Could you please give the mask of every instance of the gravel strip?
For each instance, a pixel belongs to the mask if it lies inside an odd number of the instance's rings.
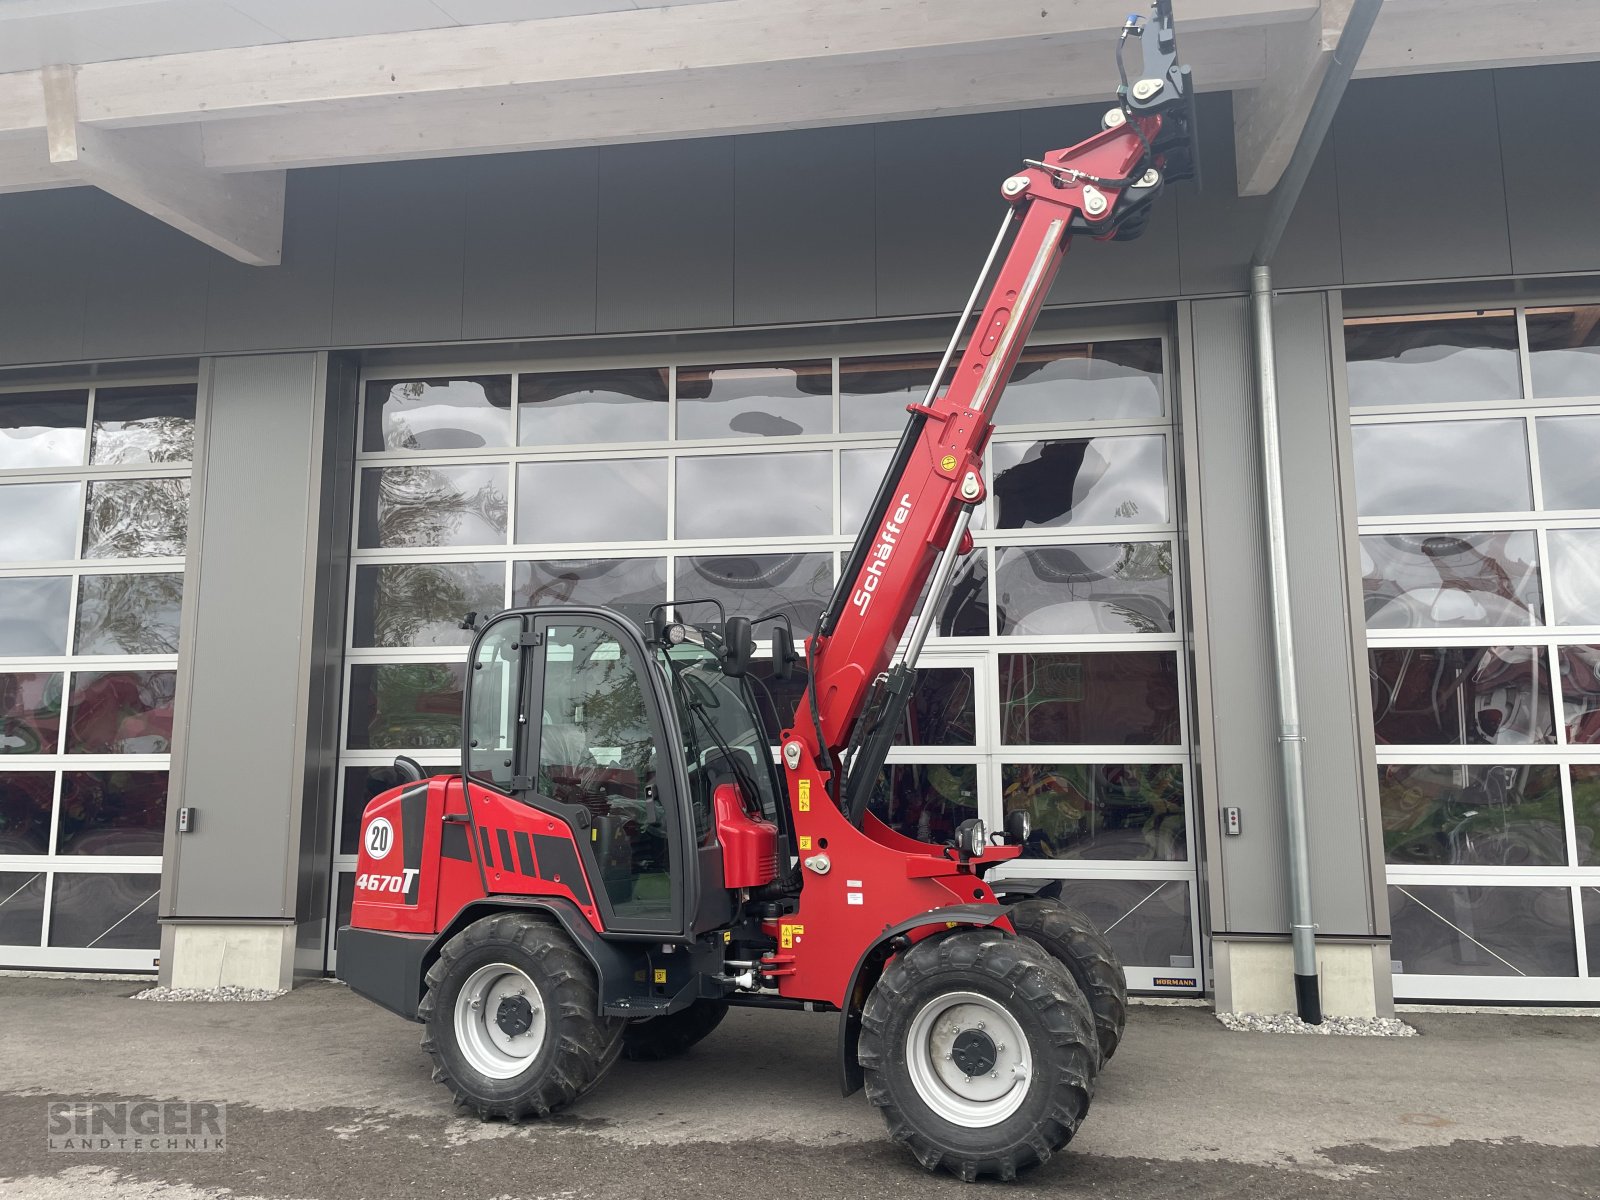
[[[284,990],[250,988],[235,986],[223,986],[215,988],[176,988],[160,987],[148,988],[133,995],[131,999],[161,1002],[255,1002],[271,1000],[286,994]]]
[[[1259,1014],[1252,1013],[1238,1014],[1215,1013],[1217,1020],[1230,1030],[1237,1032],[1276,1033],[1335,1036],[1404,1037],[1418,1036],[1418,1030],[1403,1021],[1393,1018],[1365,1018],[1345,1016],[1326,1016],[1321,1025],[1309,1025],[1293,1013]]]

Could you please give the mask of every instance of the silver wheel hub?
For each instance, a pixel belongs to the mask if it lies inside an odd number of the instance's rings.
[[[472,1068],[486,1077],[498,1079],[512,1078],[527,1069],[543,1047],[547,1029],[547,1014],[543,999],[529,977],[519,969],[506,963],[487,964],[473,973],[457,994],[454,1009],[454,1033],[462,1056]]]
[[[920,1098],[940,1118],[968,1127],[984,1127],[999,1123],[1014,1113],[1026,1098],[1033,1074],[1032,1050],[1019,1023],[1001,1003],[977,992],[949,992],[929,1002],[914,1016],[907,1038],[907,1071]]]

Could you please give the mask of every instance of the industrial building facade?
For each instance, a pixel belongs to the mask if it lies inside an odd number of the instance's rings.
[[[352,890],[359,814],[402,752],[442,771],[457,765],[466,615],[518,603],[601,602],[637,619],[662,600],[712,597],[746,616],[780,609],[810,633],[905,419],[925,388],[1002,209],[997,186],[1021,160],[1092,133],[1102,105],[1005,111],[290,170],[279,266],[247,266],[90,186],[0,195],[0,967],[157,971],[169,983],[281,985],[331,969]],[[1548,116],[1583,111],[1600,78],[1593,60],[1356,79],[1274,262],[1292,611],[1297,623],[1318,946],[1329,1011],[1385,1013],[1395,1000],[1600,1002],[1600,258],[1600,134]],[[1214,995],[1221,1007],[1290,1009],[1284,838],[1245,274],[1266,201],[1237,196],[1239,92],[1201,96],[1204,189],[1171,188],[1140,241],[1075,244],[999,414],[974,541],[923,660],[917,700],[874,807],[907,834],[942,841],[964,817],[1032,813],[1025,872],[1068,879],[1067,896],[1105,929],[1138,991]],[[780,722],[800,692],[766,680]]]

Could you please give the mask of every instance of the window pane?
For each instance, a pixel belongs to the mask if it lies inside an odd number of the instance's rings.
[[[1173,632],[1175,625],[1171,543],[1163,541],[999,548],[996,552],[996,611],[1000,635],[1024,636],[1051,634],[1120,634]]]
[[[192,384],[96,389],[94,401],[94,423],[91,461],[96,464],[172,463],[192,461],[196,404],[196,386]]]
[[[841,532],[852,535],[858,532],[875,496],[881,479],[889,467],[894,452],[890,448],[846,449],[840,455],[841,489]],[[988,502],[986,498],[976,506],[969,527],[976,532],[987,527]]]
[[[426,664],[358,664],[351,667],[347,746],[352,749],[449,749],[459,746],[466,667],[464,663],[430,663]]]
[[[80,483],[52,483],[48,484],[14,484],[0,487],[0,560],[12,563],[71,559],[75,557],[75,538],[82,493]]]
[[[1600,764],[1573,764],[1570,768],[1574,822],[1576,835],[1577,866],[1600,866]]]
[[[894,738],[894,745],[936,746],[974,745],[976,741],[973,672],[968,668],[918,668],[911,703]]]
[[[335,918],[335,928],[333,933],[335,954],[337,955],[338,933],[340,929],[349,925],[352,913],[355,875],[353,872],[340,872],[337,877],[337,894]]]
[[[1600,886],[1585,886],[1580,891],[1582,898],[1583,916],[1586,932],[1588,971],[1591,978],[1600,978]]]
[[[668,435],[668,371],[664,367],[627,370],[522,374],[518,378],[518,443],[537,448],[575,444],[632,441],[665,441]]]
[[[525,463],[519,465],[516,540],[522,543],[581,543],[663,540],[667,533],[667,463],[662,459]]]
[[[840,432],[900,432],[908,422],[907,405],[923,403],[939,360],[939,355],[912,355],[840,359]]]
[[[343,771],[344,785],[337,854],[353,856],[359,854],[361,822],[367,804],[379,795],[399,785],[400,777],[392,765],[346,767]],[[424,767],[424,772],[455,773],[451,767]]]
[[[808,681],[804,661],[796,664],[789,678],[781,681],[773,678],[771,659],[757,659],[751,665],[747,675],[753,680],[752,692],[764,727],[775,740],[781,731],[791,725]]]
[[[994,473],[994,502],[998,513],[997,528],[1058,527],[1133,523],[1161,524],[1169,520],[1163,436],[1140,436],[995,443],[990,447]]]
[[[160,879],[159,873],[102,875],[56,872],[53,879],[49,942],[51,946],[114,949],[146,949],[154,951],[159,947],[158,902]]]
[[[1554,622],[1563,625],[1600,625],[1600,530],[1577,530],[1557,529],[1548,532]]]
[[[996,409],[997,424],[1070,423],[1097,419],[1159,417],[1163,412],[1161,342],[1155,339],[1026,348]]]
[[[176,654],[179,648],[183,577],[179,572],[147,574],[101,574],[80,576],[74,653],[86,655],[113,654]]]
[[[773,537],[828,534],[831,530],[832,488],[831,455],[825,452],[772,455],[726,455],[681,457],[677,463],[677,538]]]
[[[1384,745],[1549,744],[1555,740],[1547,662],[1544,648],[1520,646],[1374,648],[1369,650],[1370,678],[1377,744]]]
[[[63,772],[57,854],[143,855],[160,856],[163,851],[163,836],[168,787],[168,773],[160,771]]]
[[[526,618],[506,617],[495,621],[477,643],[470,685],[466,756],[468,773],[480,781],[508,790],[515,774],[516,738],[522,713],[522,659],[519,644]]]
[[[650,608],[666,600],[666,567],[664,558],[631,558],[524,561],[513,564],[513,607],[565,604],[599,606],[614,610],[642,628],[648,626]]]
[[[437,378],[397,381],[372,381],[367,384],[363,449],[367,451],[394,450],[447,450],[507,446],[510,442],[511,377],[507,374],[459,379]]]
[[[1061,764],[1017,763],[1002,765],[1003,811],[1027,810],[1033,826],[1024,853],[1025,858],[1183,861],[1186,856],[1185,808],[1182,767],[1176,764]]]
[[[82,464],[83,454],[86,428],[88,395],[86,391],[47,391],[35,393],[16,393],[0,396],[0,469],[27,468]]]
[[[833,555],[828,553],[745,555],[679,558],[676,563],[676,600],[715,599],[722,603],[729,617],[739,615],[755,618],[777,610],[789,616],[797,639],[813,633],[833,587]],[[696,620],[714,620],[714,610],[707,606],[687,610],[686,615]]]
[[[1600,509],[1600,478],[1593,466],[1600,457],[1600,416],[1538,417],[1536,427],[1540,454],[1541,484],[1544,507],[1548,509]]]
[[[0,855],[48,854],[55,781],[55,771],[0,771]],[[5,909],[0,905],[0,920],[4,919]]]
[[[1530,531],[1422,534],[1406,533],[1367,535],[1360,538],[1366,624],[1369,629],[1532,625],[1543,623],[1536,535]]]
[[[460,626],[469,611],[486,618],[504,608],[505,566],[501,563],[400,563],[357,566],[356,577],[353,646],[363,647],[457,646],[470,644],[473,634]]]
[[[1558,647],[1556,653],[1562,693],[1567,739],[1572,744],[1600,744],[1600,645],[1570,645]]]
[[[504,543],[507,524],[507,468],[502,464],[484,466],[375,468],[362,471],[361,481],[359,545],[363,548],[468,546]]]
[[[988,556],[981,547],[959,561],[953,574],[943,607],[939,614],[935,634],[941,637],[990,637],[988,577]],[[919,610],[927,591],[926,586],[918,603]]]
[[[1566,864],[1565,824],[1559,766],[1462,764],[1384,765],[1377,767],[1387,863],[1398,865],[1437,865],[1538,866]]]
[[[1082,744],[1117,745],[1177,745],[1180,741],[1179,696],[1177,657],[1174,653],[1121,652],[1105,653],[1001,654],[999,668],[1003,742],[1014,745]]]
[[[1537,398],[1600,396],[1600,305],[1563,309],[1531,310],[1526,314],[1532,381],[1531,394]]]
[[[114,671],[106,672],[73,672],[65,746],[67,753],[95,753],[164,754],[170,752],[176,679],[175,671]]]
[[[36,946],[41,945],[44,896],[46,873],[39,872],[0,872],[0,945]]]
[[[21,577],[17,578],[0,578],[0,657],[24,657],[60,655],[65,653],[67,616],[70,605],[71,579],[66,577]]]
[[[1518,399],[1521,395],[1515,316],[1510,311],[1471,315],[1364,319],[1346,322],[1345,343],[1351,406],[1450,404]]]
[[[1411,974],[1513,976],[1574,976],[1577,972],[1571,891],[1564,887],[1453,887],[1391,884],[1389,891],[1393,938],[1391,957],[1398,962],[1397,972]]]
[[[108,558],[183,556],[186,552],[191,482],[187,479],[99,480],[89,483],[82,556],[87,559]]]
[[[772,437],[830,433],[832,428],[832,367],[828,360],[787,365],[751,365],[677,368],[677,435],[679,439],[722,438],[733,436]]]
[[[902,764],[885,765],[868,807],[880,820],[905,836],[937,845],[949,843],[962,822],[977,816],[977,767],[969,763],[937,764]]]
[[[62,673],[0,673],[0,754],[55,754],[57,749],[62,701]]]
[[[1061,892],[1061,901],[1081,911],[1109,942],[1124,965],[1194,971],[1194,948],[1191,929],[1188,883],[1178,880],[1068,879]]]
[[[1532,508],[1525,426],[1519,420],[1498,420],[1358,425],[1352,428],[1359,511],[1361,516],[1522,511]]]

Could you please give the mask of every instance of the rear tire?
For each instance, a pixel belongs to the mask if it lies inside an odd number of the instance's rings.
[[[551,920],[519,913],[501,913],[474,922],[448,941],[426,976],[427,991],[417,1012],[425,1027],[421,1046],[435,1061],[434,1078],[449,1085],[457,1101],[485,1120],[539,1118],[573,1103],[599,1080],[619,1056],[624,1021],[600,1016],[595,974],[564,931]]]
[[[966,1181],[989,1175],[1012,1180],[1020,1170],[1048,1159],[1069,1142],[1090,1106],[1099,1056],[1091,1011],[1071,976],[1034,943],[987,929],[966,929],[924,940],[890,962],[865,1003],[858,1054],[868,1098],[881,1109],[893,1138],[907,1145],[926,1170],[946,1169]]]
[[[1118,1047],[1125,1027],[1128,1006],[1125,972],[1108,942],[1081,912],[1052,899],[1027,899],[1008,906],[1007,913],[1019,935],[1033,939],[1065,966],[1087,999],[1093,1015],[1103,1063],[1110,1059]]]
[[[710,1034],[721,1023],[727,1012],[727,1002],[701,998],[685,1009],[671,1015],[628,1022],[622,1038],[622,1056],[630,1061],[639,1062],[659,1061],[679,1056]]]

